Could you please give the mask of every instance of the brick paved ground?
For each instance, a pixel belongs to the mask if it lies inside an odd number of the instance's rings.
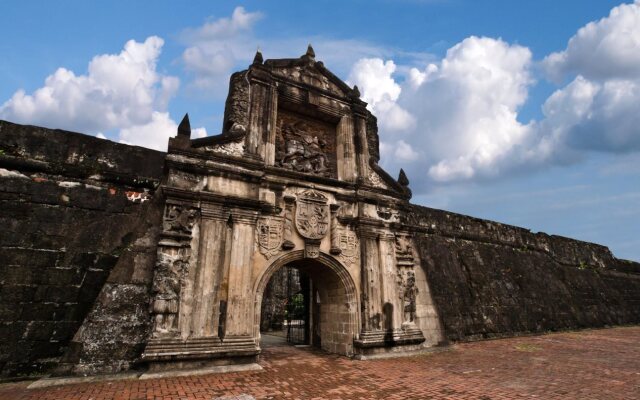
[[[26,389],[27,383],[0,384],[0,399],[210,399],[218,397],[250,395],[258,399],[510,399],[528,398],[549,399],[640,399],[640,327],[619,328],[554,334],[542,336],[497,340],[456,345],[450,351],[407,358],[370,361],[355,361],[314,351],[289,347],[271,347],[266,350],[262,361],[263,371],[210,375],[141,381],[121,381],[71,385],[30,390]]]

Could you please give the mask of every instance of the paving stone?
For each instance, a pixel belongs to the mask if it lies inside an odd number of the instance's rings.
[[[112,399],[116,400],[167,399],[239,400],[260,399],[473,399],[478,400],[529,399],[632,400],[640,397],[640,327],[636,326],[495,340],[453,345],[450,351],[403,358],[368,361],[358,361],[317,351],[287,346],[266,348],[260,362],[264,370],[145,380],[106,381],[27,390],[28,382],[0,384],[0,400],[86,400]]]

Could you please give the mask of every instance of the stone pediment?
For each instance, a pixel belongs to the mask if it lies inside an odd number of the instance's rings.
[[[306,53],[298,58],[264,60],[259,50],[248,69],[231,74],[221,135],[192,140],[188,139],[188,118],[181,124],[178,137],[172,140],[170,148],[195,149],[202,154],[233,158],[235,162],[262,163],[266,171],[294,179],[319,181],[330,185],[345,184],[401,198],[409,198],[411,194],[407,184],[402,184],[388,175],[379,165],[379,141],[376,117],[366,108],[367,104],[362,101],[357,86],[352,88],[327,69],[322,62],[316,61],[313,49],[309,46]]]
[[[315,54],[310,45],[307,53],[299,58],[293,59],[270,59],[265,61],[264,64],[277,78],[283,78],[291,83],[297,84],[319,90],[335,96],[346,98],[354,96],[359,97],[359,93],[344,82],[327,69],[321,61],[315,61]]]

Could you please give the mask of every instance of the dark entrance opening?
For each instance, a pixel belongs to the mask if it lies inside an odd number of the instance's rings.
[[[275,336],[285,339],[287,343],[295,345],[306,345],[311,344],[310,329],[311,280],[305,272],[295,267],[287,265],[275,272],[266,288],[262,303],[260,329],[261,327],[261,335]],[[279,341],[271,339],[272,344]]]
[[[347,272],[333,259],[321,254],[318,259],[300,258],[296,259],[302,252],[292,252],[287,257],[294,259],[275,266],[274,271],[267,275],[264,285],[258,288],[259,310],[256,321],[259,326],[262,347],[281,345],[307,345],[320,348],[331,353],[346,355],[353,355],[353,339],[357,324],[355,293],[355,288]]]

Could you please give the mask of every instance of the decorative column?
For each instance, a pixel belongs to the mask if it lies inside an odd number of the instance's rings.
[[[364,116],[356,114],[355,121],[356,133],[359,146],[358,151],[358,176],[362,179],[369,176],[369,154],[367,137],[366,132],[366,120]]]
[[[231,210],[233,224],[229,271],[228,276],[228,294],[224,341],[236,338],[249,338],[253,330],[253,315],[250,311],[250,306],[253,302],[252,293],[251,278],[253,263],[254,241],[258,211],[239,209]]]
[[[295,200],[295,196],[286,195],[283,197],[285,204],[285,217],[283,231],[283,241],[282,248],[285,250],[289,250],[294,248],[295,246],[292,240],[293,236],[293,207]]]
[[[348,182],[355,182],[357,177],[356,166],[356,158],[354,142],[354,123],[353,118],[349,115],[343,115],[339,123],[337,129],[336,149],[337,155],[338,179]]]
[[[339,255],[342,251],[340,244],[340,237],[339,226],[337,216],[337,212],[340,207],[340,204],[330,204],[331,220],[331,242],[330,253],[334,255]]]
[[[378,239],[378,233],[373,231],[364,230],[360,232],[361,244],[362,282],[362,309],[363,331],[380,331],[382,328],[382,307],[380,285],[380,263]]]
[[[398,278],[398,272],[396,266],[394,254],[395,236],[391,233],[382,233],[379,238],[380,270],[384,319],[383,326],[385,330],[399,330],[403,322],[403,311],[402,294],[397,284]]]
[[[265,161],[266,165],[275,165],[276,144],[277,122],[277,108],[278,100],[277,87],[274,85],[269,88],[269,93],[271,100],[271,108],[268,123],[268,134],[267,139],[265,143]]]

